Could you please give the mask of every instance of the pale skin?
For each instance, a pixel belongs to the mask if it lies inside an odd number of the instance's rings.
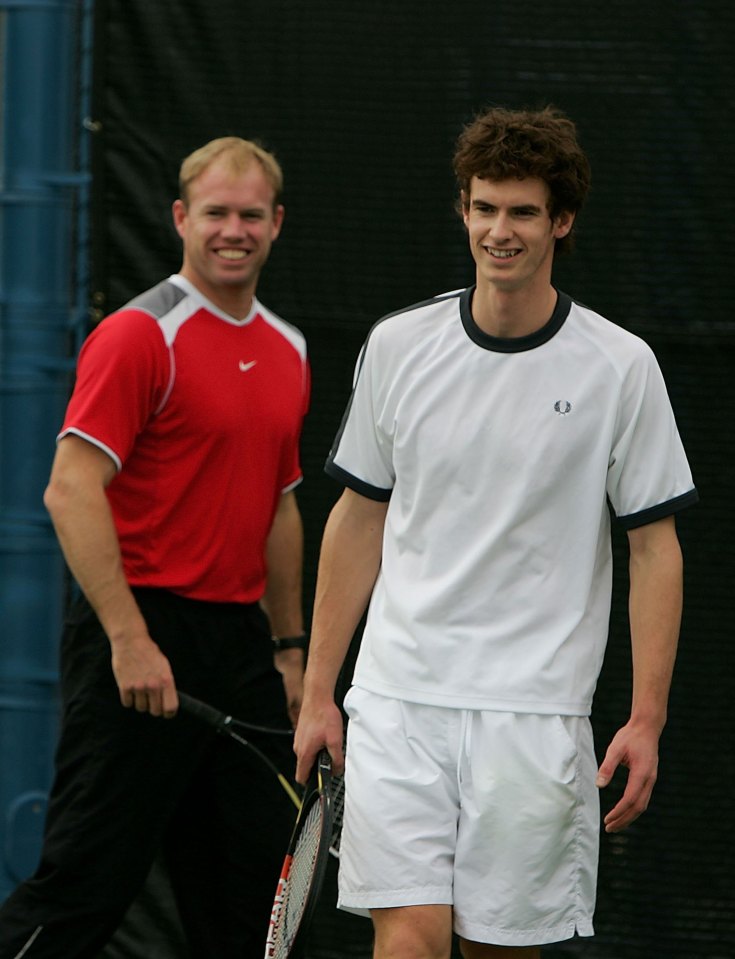
[[[614,737],[599,770],[598,786],[606,786],[620,764],[629,770],[624,796],[604,817],[606,832],[620,832],[646,810],[656,781],[659,738],[665,722],[668,697],[677,645],[682,601],[682,558],[673,518],[669,517],[630,531],[630,619],[633,660],[633,698],[630,718]],[[318,749],[325,744],[334,759],[337,773],[343,766],[341,714],[333,699],[339,670],[378,576],[387,503],[374,502],[347,488],[339,499],[327,521],[320,557],[309,663],[306,674],[304,702],[296,735],[297,779],[304,782]],[[451,951],[451,908],[442,904],[372,910],[376,938],[375,959],[425,959],[447,959]],[[462,942],[465,959],[537,959],[541,953],[534,947],[517,948]]]
[[[215,160],[189,186],[186,201],[177,198],[172,207],[174,225],[183,242],[184,254],[180,273],[226,313],[238,319],[246,317],[251,307],[260,273],[280,232],[284,217],[284,208],[275,202],[273,190],[258,163],[254,162],[243,172],[232,172],[222,160]]]
[[[116,464],[101,448],[73,434],[67,434],[58,444],[50,479],[44,498],[68,566],[97,615],[111,644],[112,667],[123,705],[156,716],[173,717],[179,707],[171,664],[153,641],[124,574],[118,538],[105,490],[116,474]],[[219,158],[207,167],[189,185],[186,201],[178,200],[173,204],[173,222],[183,242],[183,261],[180,273],[223,310],[238,320],[246,317],[251,309],[260,272],[280,231],[284,214],[260,165],[255,161],[244,170],[233,171]],[[302,634],[301,589],[303,530],[295,494],[291,491],[280,496],[267,544],[268,580],[262,603],[275,635],[290,636]],[[275,654],[275,664],[283,678],[291,720],[295,724],[301,706],[304,652],[293,648]]]
[[[597,786],[605,787],[621,764],[629,770],[623,798],[603,817],[606,831],[615,833],[627,827],[647,808],[656,779],[659,739],[666,720],[667,703],[678,639],[682,601],[682,560],[673,518],[669,517],[630,531],[630,621],[633,667],[633,694],[630,718],[614,737],[598,772]],[[523,336],[538,330],[549,320],[557,298],[550,279],[555,241],[568,234],[574,223],[573,213],[563,213],[553,220],[548,213],[548,188],[541,180],[486,181],[474,178],[468,195],[463,195],[464,219],[476,268],[476,290],[472,307],[474,320],[483,331],[495,336]],[[350,642],[365,609],[380,568],[383,533],[388,504],[372,501],[347,488],[331,512],[325,528],[320,559],[303,705],[295,740],[298,780],[304,782],[320,747],[328,747],[338,773],[343,767],[341,714],[334,701],[335,684]],[[429,904],[370,911],[375,931],[374,959],[450,959],[453,911],[448,905]],[[459,943],[464,959],[540,959],[540,947],[509,947],[463,940]]]
[[[69,433],[59,442],[44,500],[51,517],[68,566],[98,617],[110,642],[112,667],[123,705],[156,716],[173,717],[178,707],[175,679],[169,662],[152,639],[124,574],[118,539],[105,490],[116,474],[115,464],[107,454],[86,440]],[[302,539],[301,520],[294,493],[290,491],[281,497],[268,542],[267,555],[274,571],[267,588],[267,610],[282,635],[298,635],[302,628],[299,596],[301,580],[300,552]],[[299,650],[286,650],[276,654],[275,663],[282,674],[292,721],[297,719],[302,694],[303,653]]]
[[[274,635],[284,637],[299,636],[303,631],[302,607],[303,527],[295,493],[289,492],[281,495],[278,508],[271,527],[266,549],[266,560],[268,571],[266,590],[261,603],[268,617]],[[296,648],[277,652],[274,659],[276,667],[283,677],[289,715],[294,729],[298,719],[303,694],[304,652]]]

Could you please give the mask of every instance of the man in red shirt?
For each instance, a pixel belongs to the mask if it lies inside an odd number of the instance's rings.
[[[271,155],[251,142],[228,136],[207,144],[184,161],[173,216],[184,250],[182,270],[108,317],[93,331],[80,353],[76,385],[63,425],[45,501],[66,559],[83,594],[66,621],[61,664],[63,721],[42,857],[37,873],[18,888],[0,911],[0,958],[93,957],[112,934],[160,850],[166,859],[193,957],[258,955],[265,938],[269,908],[294,811],[278,786],[267,781],[248,754],[182,715],[169,724],[153,717],[175,717],[180,688],[248,721],[287,728],[299,712],[305,641],[301,607],[302,524],[294,490],[301,480],[298,443],[309,398],[309,371],[303,335],[263,306],[255,296],[258,279],[283,222],[281,169]],[[277,760],[288,769],[291,748],[286,739]]]

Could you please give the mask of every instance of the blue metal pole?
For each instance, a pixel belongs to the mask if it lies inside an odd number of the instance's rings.
[[[64,568],[42,498],[69,389],[71,341],[78,322],[79,294],[74,288],[78,266],[74,246],[79,200],[84,198],[86,174],[78,171],[78,45],[84,6],[79,0],[0,0],[1,87],[0,118],[0,901],[35,867],[38,856],[56,732],[57,702],[57,651],[64,592]]]

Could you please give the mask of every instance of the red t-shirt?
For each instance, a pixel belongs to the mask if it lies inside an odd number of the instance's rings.
[[[299,438],[309,399],[309,371],[303,334],[254,301],[250,316],[239,322],[218,309],[182,277],[173,276],[105,319],[90,335],[80,353],[75,387],[60,436],[74,432],[110,454],[119,470],[107,490],[121,546],[126,577],[131,585],[163,587],[192,598],[223,602],[253,602],[260,598],[265,586],[265,545],[280,495],[300,483]]]

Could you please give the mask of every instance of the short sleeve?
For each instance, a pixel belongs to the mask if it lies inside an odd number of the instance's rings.
[[[381,367],[377,337],[371,336],[361,351],[356,367],[353,390],[338,433],[327,460],[326,472],[338,481],[371,499],[388,501],[395,481],[393,457],[394,415],[391,413],[385,375],[380,375]]]
[[[97,444],[111,455],[119,469],[133,448],[136,438],[152,415],[156,413],[165,401],[172,375],[170,354],[157,323],[150,315],[137,311],[116,313],[105,319],[88,337],[79,354],[75,387],[69,403],[60,436],[73,432]]]
[[[624,527],[632,528],[668,515],[697,500],[697,494],[661,371],[651,350],[644,345],[626,371],[623,379],[613,447],[608,470],[607,493],[614,511]]]

